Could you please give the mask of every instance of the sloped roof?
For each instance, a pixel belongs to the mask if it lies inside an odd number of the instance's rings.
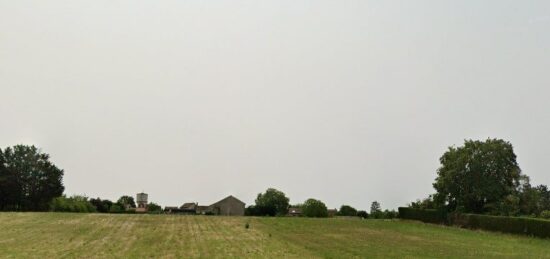
[[[243,204],[244,205],[246,204],[237,198],[231,195],[230,195],[225,198],[211,205],[210,206],[220,203],[229,199],[232,199],[237,201],[238,202]]]
[[[196,203],[185,203],[179,208],[184,209],[193,209],[197,206]]]

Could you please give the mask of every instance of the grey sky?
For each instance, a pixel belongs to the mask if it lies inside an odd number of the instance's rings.
[[[522,168],[535,184],[550,184],[550,137],[550,1],[279,1],[22,1],[0,0],[0,147],[22,143],[39,145],[65,173],[66,193],[114,199],[121,195],[147,191],[152,200],[164,205],[178,205],[189,200],[209,204],[231,193],[250,205],[258,193],[271,186],[283,190],[295,204],[310,197],[319,198],[333,208],[345,203],[366,210],[374,199],[380,201],[383,208],[394,208],[431,193],[439,158],[449,145],[459,145],[466,139],[503,138],[512,142]]]

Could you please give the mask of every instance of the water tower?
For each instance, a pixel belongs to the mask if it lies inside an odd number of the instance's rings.
[[[148,194],[141,192],[143,193],[138,193],[136,196],[136,201],[137,205],[136,212],[147,212]]]

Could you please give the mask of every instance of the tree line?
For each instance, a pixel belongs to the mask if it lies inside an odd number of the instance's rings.
[[[86,212],[109,213],[135,213],[136,205],[133,196],[123,195],[115,202],[107,199],[95,198],[90,198],[80,195],[76,195],[69,197],[63,196],[54,198],[50,204],[50,211],[63,212]],[[163,210],[161,206],[153,202],[148,202],[148,213],[159,213]]]
[[[133,196],[123,195],[116,201],[98,198],[89,198],[83,195],[67,196],[63,194],[65,188],[62,181],[64,171],[50,161],[50,156],[34,146],[18,145],[0,150],[0,211],[44,211],[77,212],[120,213],[131,213],[135,211],[136,205]],[[290,206],[288,197],[282,192],[272,188],[268,188],[265,193],[258,194],[254,204],[246,208],[246,215],[255,216],[278,216],[287,215]],[[371,206],[370,213],[363,210],[358,210],[348,205],[342,205],[337,215],[344,216],[356,216],[364,218],[396,218],[397,212],[388,210],[382,211],[379,203],[375,201]],[[328,209],[322,201],[311,198],[300,204],[295,204],[291,206],[301,209],[303,216],[312,217],[328,217]],[[148,205],[148,211],[154,213],[162,212],[162,207],[151,201]]]
[[[512,144],[501,139],[488,139],[484,141],[465,140],[463,147],[450,147],[440,158],[440,167],[437,171],[437,176],[433,185],[436,192],[428,197],[411,203],[409,207],[421,209],[437,209],[442,211],[508,216],[521,216],[550,218],[550,191],[546,185],[533,186],[530,182],[530,178],[522,172],[516,159]]]
[[[64,171],[50,161],[50,156],[33,145],[18,145],[0,150],[0,211],[44,211],[77,212],[120,213],[131,213],[135,211],[136,205],[133,196],[123,195],[116,201],[98,198],[89,198],[83,195],[67,196],[63,194],[65,188],[62,181]],[[329,217],[329,211],[323,201],[311,198],[300,204],[290,205],[288,197],[282,192],[273,188],[269,188],[263,193],[258,194],[254,204],[246,208],[246,215],[255,216],[282,216],[287,214],[290,207],[298,208],[302,211],[302,215],[308,217]],[[363,210],[358,210],[348,205],[342,205],[336,215],[345,216],[357,216],[363,218],[393,218],[397,216],[397,212],[386,210],[382,211],[379,203],[375,201],[371,205],[370,212]],[[148,205],[148,211],[154,213],[162,212],[162,207],[151,201]]]
[[[301,210],[301,216],[310,217],[329,217],[329,211],[325,203],[320,200],[312,198],[308,199],[302,203],[292,205],[289,203],[290,199],[283,192],[273,188],[269,188],[263,193],[258,194],[254,205],[249,205],[245,210],[245,215],[250,216],[287,216],[290,208],[297,208]],[[365,218],[375,218],[379,219],[386,218],[397,218],[397,212],[393,210],[382,210],[379,202],[375,201],[371,204],[370,214],[364,210],[358,210],[348,205],[342,205],[335,215],[342,216],[347,216]]]

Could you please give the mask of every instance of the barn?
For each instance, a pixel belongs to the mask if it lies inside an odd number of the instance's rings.
[[[211,211],[214,215],[235,216],[244,216],[245,208],[245,203],[234,197],[234,196],[231,195],[209,206],[209,211]]]

